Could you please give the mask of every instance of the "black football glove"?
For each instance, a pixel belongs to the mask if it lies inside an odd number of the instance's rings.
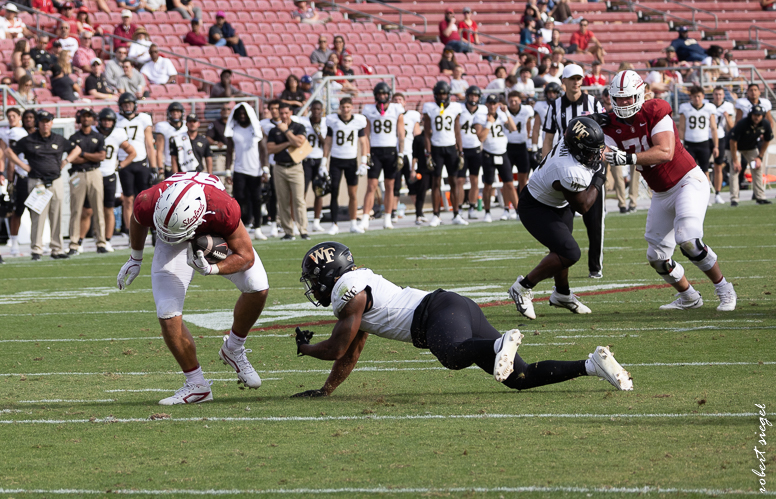
[[[291,398],[311,398],[324,397],[329,396],[321,389],[317,389],[313,390],[309,390],[292,395]]]
[[[435,170],[435,166],[433,160],[433,158],[430,151],[426,151],[425,153],[426,161],[426,166],[428,171],[432,172]]]
[[[302,330],[298,327],[296,327],[296,333],[297,355],[302,356],[304,355],[300,350],[301,345],[306,345],[310,343],[310,341],[314,334],[314,332],[307,330]]]
[[[543,158],[541,150],[537,150],[532,152],[531,153],[533,161],[540,164]]]
[[[460,151],[458,160],[457,169],[459,171],[463,169],[465,165],[465,159],[463,151]]]
[[[588,116],[591,118],[602,127],[605,127],[611,124],[611,120],[608,113],[594,113]]]
[[[591,182],[591,186],[595,186],[597,188],[601,188],[605,184],[606,180],[606,171],[605,167],[597,169],[594,174]]]

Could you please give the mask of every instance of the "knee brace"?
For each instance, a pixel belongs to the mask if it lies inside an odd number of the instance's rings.
[[[704,244],[700,238],[686,241],[679,244],[681,252],[685,256],[702,271],[708,271],[713,267],[717,260],[717,256],[709,247]]]
[[[669,284],[673,284],[679,282],[684,275],[684,268],[678,263],[669,258],[666,260],[649,260],[649,263],[664,280]]]

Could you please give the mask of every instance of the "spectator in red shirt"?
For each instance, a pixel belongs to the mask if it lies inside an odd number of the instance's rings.
[[[458,24],[458,28],[461,38],[470,44],[481,45],[478,33],[478,24],[472,18],[472,12],[470,7],[463,8],[464,20]]]
[[[441,43],[445,44],[445,48],[450,48],[455,52],[471,52],[471,46],[467,43],[462,41],[458,29],[458,25],[456,21],[454,12],[452,8],[447,8],[445,12],[445,19],[439,23],[439,36]]]
[[[202,25],[200,20],[194,17],[191,22],[191,31],[186,34],[183,41],[188,44],[194,46],[204,46],[208,45],[208,39],[207,35],[202,32]]]
[[[118,25],[114,28],[114,35],[127,39],[133,39],[134,34],[138,27],[134,24],[131,23],[132,16],[132,12],[126,9],[121,11],[122,23]],[[120,47],[124,47],[129,46],[130,42],[114,38],[114,50]]]
[[[71,2],[66,2],[62,5],[60,18],[65,22],[70,23],[70,33],[73,35],[77,35],[79,32],[77,24],[77,20],[74,14],[74,4]]]
[[[32,5],[33,8],[41,11],[48,14],[57,14],[56,10],[51,0],[33,0]]]
[[[592,63],[592,71],[586,74],[583,80],[583,86],[598,86],[602,87],[607,85],[607,79],[601,72],[602,63],[595,59]]]
[[[572,34],[570,42],[571,45],[577,45],[576,53],[582,53],[589,52],[594,55],[595,58],[603,63],[605,62],[604,57],[606,53],[602,46],[593,33],[588,28],[589,23],[586,19],[582,18],[579,24],[579,31]]]

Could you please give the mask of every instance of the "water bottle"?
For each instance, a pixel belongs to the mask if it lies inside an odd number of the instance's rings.
[[[406,206],[405,204],[400,202],[397,206],[397,216],[402,219],[405,215],[406,210]]]

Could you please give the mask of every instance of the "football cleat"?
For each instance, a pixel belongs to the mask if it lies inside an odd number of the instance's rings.
[[[703,301],[701,295],[696,291],[698,297],[693,299],[687,300],[682,298],[680,293],[676,293],[677,299],[670,303],[659,307],[660,310],[685,310],[690,309],[699,308],[703,305]]]
[[[518,220],[519,218],[517,211],[511,211],[509,214],[509,220]]]
[[[718,204],[725,204],[725,202],[723,198],[722,198],[720,194],[716,194],[715,199],[715,203]]]
[[[383,228],[386,229],[394,229],[393,223],[390,217],[386,217],[383,221]]]
[[[496,354],[494,369],[494,377],[496,381],[503,382],[514,372],[514,360],[518,349],[524,336],[518,329],[508,330],[503,336],[502,339],[501,347]]]
[[[10,255],[14,257],[20,256],[21,255],[20,250],[18,243],[19,242],[16,242],[12,243],[11,248]]]
[[[508,209],[504,209],[502,214],[500,218],[501,221],[505,221],[509,220],[509,213]]]
[[[332,225],[328,231],[327,234],[330,235],[336,235],[339,233],[339,229],[337,224],[332,224]]]
[[[113,253],[115,250],[109,241],[106,241],[104,248],[109,253]]]
[[[436,227],[440,225],[441,224],[441,220],[438,216],[434,215],[431,220],[429,224],[429,226],[434,227]]]
[[[478,216],[476,210],[473,208],[469,208],[468,213],[468,217],[470,220],[473,219],[478,219]]]
[[[67,254],[70,256],[76,256],[80,254],[79,250],[75,248],[71,248],[68,252]]]
[[[569,295],[563,295],[557,292],[553,286],[553,292],[549,299],[549,304],[552,306],[565,308],[576,314],[591,314],[591,309],[582,303],[573,292]]]
[[[508,292],[511,299],[515,302],[518,312],[530,319],[535,320],[536,316],[532,302],[533,297],[533,293],[531,289],[523,287],[520,283],[523,276],[519,276],[515,282],[510,288]]]
[[[633,391],[633,382],[630,373],[623,368],[615,359],[608,346],[598,346],[593,354],[589,354],[589,358],[595,368],[596,375],[608,381],[619,390],[628,391]]]
[[[416,226],[420,226],[423,225],[424,221],[422,218],[423,217],[417,217],[415,223]]]
[[[454,217],[452,221],[453,226],[454,225],[466,225],[470,224],[459,214]]]
[[[717,311],[734,311],[736,306],[737,300],[737,296],[733,287],[732,283],[727,282],[721,289],[715,290],[720,300],[720,303],[717,308]]]
[[[361,224],[361,228],[365,231],[369,229],[370,220],[370,216],[368,214],[364,214],[362,218]]]
[[[357,224],[351,224],[350,228],[350,232],[353,233],[363,234],[365,232],[364,228],[363,228]]]
[[[487,213],[484,215],[483,222],[488,223],[492,223],[492,221],[493,221],[490,213]]]
[[[254,239],[257,240],[268,240],[267,236],[263,234],[259,226],[254,231]]]
[[[225,365],[231,366],[236,372],[238,376],[238,385],[253,389],[258,389],[261,385],[261,379],[256,371],[248,360],[246,356],[252,350],[247,350],[243,347],[235,351],[229,350],[226,346],[228,335],[224,335],[223,344],[219,356]],[[240,389],[245,389],[241,386]]]
[[[313,223],[312,228],[312,232],[325,232],[325,229],[320,225],[320,221],[315,220]]]
[[[601,271],[600,270],[598,271],[592,271],[590,272],[588,277],[594,279],[602,279],[603,276]]]
[[[189,404],[200,403],[214,400],[213,399],[212,392],[210,388],[212,381],[206,380],[209,383],[204,385],[190,383],[186,382],[183,387],[175,392],[175,394],[170,397],[160,400],[158,405],[171,406],[169,405]]]

